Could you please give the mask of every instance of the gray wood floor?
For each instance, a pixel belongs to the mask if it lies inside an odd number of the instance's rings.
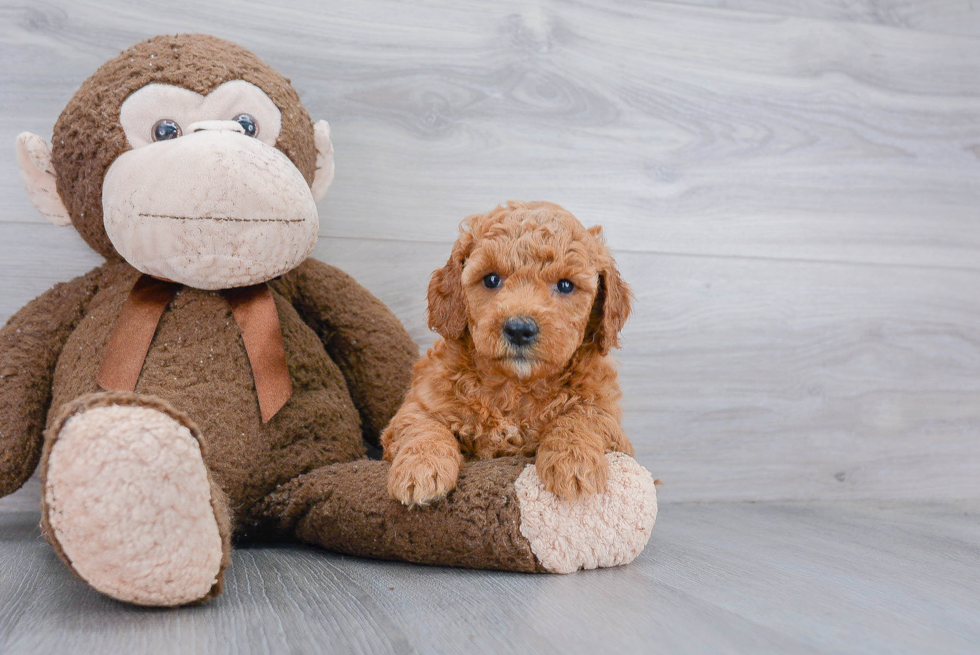
[[[627,567],[559,576],[461,571],[355,559],[297,546],[247,548],[236,551],[225,594],[206,606],[175,610],[145,610],[122,605],[97,594],[68,572],[39,537],[36,512],[0,513],[0,652],[9,653],[382,653],[771,653],[977,653],[980,643],[980,502],[915,505],[866,502],[665,505],[650,544],[638,560]]]
[[[974,0],[590,0],[221,2],[122,0],[0,1],[0,145],[26,129],[45,136],[75,89],[102,61],[154,33],[206,31],[246,45],[292,79],[311,114],[332,124],[338,175],[321,209],[322,235],[315,255],[350,272],[394,309],[423,348],[433,341],[422,320],[429,273],[446,260],[459,219],[510,198],[547,199],[565,205],[587,224],[601,223],[638,301],[620,352],[627,429],[643,463],[663,482],[661,515],[647,551],[631,567],[559,577],[470,572],[356,560],[301,547],[260,547],[237,550],[225,596],[203,607],[170,611],[139,610],[108,601],[71,577],[37,535],[37,480],[0,503],[0,653],[273,652],[843,652],[980,653],[980,74],[980,5]],[[72,231],[44,224],[22,191],[12,151],[0,161],[0,321],[47,288],[101,263]]]
[[[75,89],[100,63],[141,38],[163,32],[204,31],[238,41],[290,76],[312,115],[332,122],[337,164],[336,181],[321,206],[322,236],[316,255],[347,270],[394,308],[423,348],[433,341],[422,320],[427,276],[446,259],[459,219],[510,198],[544,198],[565,205],[588,224],[602,223],[638,301],[620,352],[627,428],[642,460],[664,482],[663,493],[674,500],[857,498],[951,499],[980,496],[980,219],[980,10],[974,0],[736,0],[665,2],[618,0],[519,0],[400,3],[387,0],[281,2],[224,2],[120,0],[53,0],[25,3],[0,1],[0,144],[26,129],[49,138],[54,120]],[[71,230],[47,226],[28,203],[11,154],[0,158],[0,321],[52,284],[83,272],[100,261]]]

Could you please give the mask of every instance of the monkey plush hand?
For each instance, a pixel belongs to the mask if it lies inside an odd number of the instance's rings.
[[[211,36],[186,35],[150,38],[103,65],[80,87],[55,124],[52,146],[32,133],[18,136],[17,153],[25,186],[38,210],[57,225],[71,225],[107,262],[83,276],[56,286],[24,307],[0,331],[0,497],[19,489],[41,462],[42,531],[64,562],[88,584],[113,598],[142,605],[182,605],[219,594],[232,542],[256,536],[300,540],[351,554],[426,563],[530,571],[567,571],[628,562],[646,542],[656,503],[626,507],[616,499],[635,498],[644,483],[635,463],[614,462],[611,489],[596,506],[560,507],[543,491],[526,459],[512,458],[464,465],[453,495],[430,507],[410,510],[387,497],[387,463],[365,459],[364,440],[373,443],[396,411],[408,386],[417,348],[391,311],[343,272],[310,258],[320,227],[316,205],[333,178],[333,158],[328,124],[312,121],[289,82],[247,50]]]

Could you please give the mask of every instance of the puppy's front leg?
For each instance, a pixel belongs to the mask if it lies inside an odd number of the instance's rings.
[[[457,440],[448,428],[422,409],[417,403],[409,402],[401,408],[383,433],[384,459],[393,462],[388,477],[388,489],[391,496],[406,505],[425,505],[446,495],[455,487],[463,457]]]
[[[602,436],[597,428],[595,417],[577,413],[560,417],[543,438],[537,452],[536,465],[538,476],[548,490],[563,500],[572,500],[602,492],[605,488],[610,469],[605,456],[607,439]]]

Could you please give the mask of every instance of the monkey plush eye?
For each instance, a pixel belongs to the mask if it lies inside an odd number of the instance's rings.
[[[562,279],[557,283],[556,287],[559,293],[564,294],[569,294],[574,290],[575,286],[570,280],[566,279]]]
[[[500,287],[502,281],[499,275],[495,273],[489,273],[483,278],[483,282],[485,286],[489,289],[495,289]]]
[[[233,119],[241,125],[245,132],[245,136],[255,137],[257,134],[258,126],[254,118],[248,114],[244,113],[238,115]]]
[[[157,141],[170,140],[180,137],[182,133],[180,126],[175,121],[168,119],[163,119],[156,122],[152,129],[152,140]]]

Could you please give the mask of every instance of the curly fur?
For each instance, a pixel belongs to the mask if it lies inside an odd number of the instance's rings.
[[[569,212],[549,202],[511,202],[488,213],[466,218],[447,265],[433,274],[428,290],[429,326],[443,336],[414,367],[412,386],[404,403],[382,435],[385,459],[393,462],[388,485],[392,497],[406,504],[425,504],[453,490],[462,461],[517,455],[536,456],[536,469],[547,490],[566,500],[602,492],[609,472],[604,453],[617,451],[632,455],[633,449],[621,426],[620,391],[609,349],[618,346],[618,335],[630,312],[631,292],[622,279],[597,227],[586,230]],[[535,342],[524,349],[513,346],[503,335],[504,322],[516,316],[534,320],[541,329]],[[491,290],[482,283],[488,273],[497,273],[504,283]],[[559,294],[555,285],[564,278],[576,285],[570,294]]]

